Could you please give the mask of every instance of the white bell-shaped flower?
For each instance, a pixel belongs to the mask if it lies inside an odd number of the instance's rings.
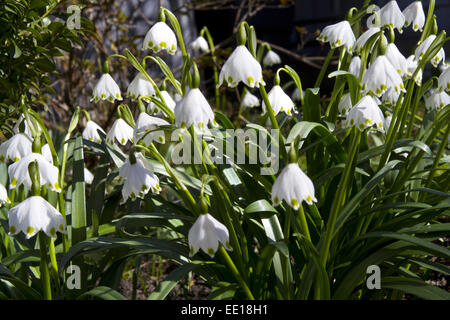
[[[347,93],[343,95],[338,105],[338,109],[340,114],[344,115],[348,113],[351,110],[352,106],[352,102],[350,93]]]
[[[100,100],[107,100],[113,102],[116,100],[121,101],[122,99],[120,88],[114,80],[109,73],[104,73],[98,82],[95,86],[93,91],[93,95],[90,101],[98,102]]]
[[[32,185],[28,169],[30,162],[37,162],[40,179],[40,184],[55,192],[62,192],[58,182],[59,172],[58,168],[51,163],[47,161],[43,155],[36,153],[31,153],[18,161],[8,167],[8,173],[10,180],[10,188],[13,189],[23,184],[26,188],[31,189]]]
[[[399,50],[395,44],[390,42],[387,46],[386,51],[386,56],[400,76],[407,78],[412,76],[408,68],[407,60]]]
[[[156,53],[162,50],[166,50],[169,54],[174,55],[177,49],[177,39],[175,34],[169,26],[164,22],[156,22],[150,29],[147,33],[144,39],[142,50],[151,49]]]
[[[265,85],[262,73],[262,69],[261,66],[244,45],[238,45],[222,67],[219,77],[219,86],[226,82],[229,87],[236,87],[240,81],[244,82],[248,86],[252,88],[256,86],[258,88],[260,84]]]
[[[439,110],[450,104],[450,96],[444,91],[440,91],[437,89],[431,89],[428,94],[425,98],[425,107],[429,110]]]
[[[281,59],[279,55],[272,50],[269,50],[262,61],[264,66],[271,66],[282,63],[281,62]]]
[[[135,156],[136,162],[132,164],[128,158],[119,170],[119,182],[125,181],[125,182],[122,188],[122,199],[121,204],[125,203],[130,197],[133,201],[137,198],[143,199],[144,197],[150,190],[154,193],[158,194],[161,189],[159,185],[159,179],[153,172],[152,166],[142,154],[136,152]]]
[[[42,231],[51,238],[56,238],[56,232],[65,233],[65,222],[62,214],[43,198],[39,196],[33,196],[26,199],[9,210],[8,215],[9,231],[8,235],[16,235],[21,231],[25,234],[27,239],[31,238],[40,231]]]
[[[283,90],[280,85],[275,85],[268,94],[268,99],[273,110],[275,116],[280,112],[284,112],[289,115],[295,112],[294,107],[294,103],[291,99]],[[265,114],[267,110],[266,111],[266,106],[263,100],[262,105],[263,114]]]
[[[384,116],[381,110],[378,105],[375,101],[371,96],[364,96],[350,111],[347,115],[344,125],[347,127],[350,126],[356,126],[360,131],[364,131],[368,127],[376,126],[379,131],[384,131],[383,127],[384,121]]]
[[[355,75],[355,76],[358,80],[360,75],[361,62],[361,58],[358,56],[354,56],[351,61],[349,67],[348,72],[352,73],[351,74]]]
[[[188,91],[181,101],[177,103],[174,111],[175,117],[176,125],[180,127],[184,127],[188,128],[193,125],[199,128],[203,128],[209,123],[216,125],[214,118],[214,114],[208,102],[202,93],[199,88],[195,88]]]
[[[169,93],[167,91],[163,90],[164,91],[160,91],[161,95],[162,95],[166,106],[173,112],[176,105],[176,103]],[[151,113],[151,114],[160,112],[159,107],[154,103],[150,101],[147,106],[147,112]],[[158,100],[161,100],[158,98],[157,96]]]
[[[209,52],[209,48],[207,40],[204,37],[200,36],[199,35],[190,45],[190,47],[194,50],[200,51],[204,53],[205,53]]]
[[[412,55],[407,58],[406,62],[408,70],[409,71],[407,75],[410,74],[409,78],[413,77],[412,76],[416,71],[418,67],[418,63],[416,59],[415,55]],[[422,82],[423,73],[421,69],[419,69],[414,79],[417,85],[417,86],[421,86]]]
[[[92,173],[86,168],[84,168],[84,179],[86,184],[92,184],[94,177]]]
[[[201,249],[213,258],[218,248],[220,242],[226,249],[231,250],[232,249],[229,243],[229,233],[226,227],[211,215],[207,213],[199,216],[189,231],[188,235],[188,239],[191,257],[197,253]]]
[[[9,200],[7,191],[5,187],[1,184],[0,185],[0,207],[6,203],[10,203],[10,200]]]
[[[377,12],[379,16],[380,20],[380,26],[374,24],[376,20],[374,14],[368,18],[367,22],[367,26],[370,28],[375,26],[376,27],[384,26],[388,25],[392,25],[392,27],[397,29],[402,34],[402,29],[405,24],[405,17],[398,5],[396,1],[390,1]]]
[[[106,135],[105,131],[97,124],[94,121],[91,120],[87,121],[86,126],[82,133],[82,137],[87,140],[95,142],[99,144],[101,143],[102,139],[99,133],[99,131],[104,134]]]
[[[148,146],[154,141],[161,143],[165,143],[165,135],[163,130],[153,131],[161,126],[168,125],[170,124],[166,121],[157,117],[153,117],[143,112],[139,114],[135,127],[133,135],[135,143],[141,143],[146,146]]]
[[[394,88],[396,92],[405,90],[402,78],[392,65],[388,59],[385,55],[382,55],[377,57],[373,64],[369,68],[365,74],[363,80],[363,84],[362,88],[364,93],[372,92],[374,94],[379,97],[383,94],[390,88]]]
[[[354,51],[359,53],[364,47],[369,39],[373,36],[379,33],[381,29],[378,27],[372,27],[374,28],[370,28],[364,32],[364,33],[359,36],[355,43],[355,46]],[[370,47],[370,51],[373,47],[373,45],[371,49]]]
[[[421,61],[425,54],[428,50],[433,42],[436,38],[436,35],[430,35],[416,48],[415,52],[416,60]],[[437,54],[430,61],[434,67],[437,67],[441,61],[445,61],[445,52],[443,48],[441,48]]]
[[[439,77],[438,84],[439,90],[444,91],[450,91],[450,67],[447,67],[441,74]]]
[[[296,211],[304,200],[310,205],[317,201],[315,195],[315,191],[313,183],[309,177],[301,170],[297,163],[291,163],[284,168],[274,183],[272,189],[272,201],[275,206],[277,206],[284,200]]]
[[[133,128],[125,121],[122,118],[118,118],[113,124],[106,137],[107,142],[112,143],[110,144],[114,143],[114,139],[116,139],[121,145],[125,145],[128,141],[133,142]]]
[[[247,91],[246,92],[242,98],[241,101],[240,106],[244,108],[252,108],[260,105],[260,100],[254,95],[251,92]]]
[[[394,90],[396,89],[390,88],[383,94],[382,98],[382,102],[389,105],[396,105],[400,95],[400,91],[398,92]]]
[[[46,144],[41,147],[41,153],[46,160],[50,163],[53,164],[53,157],[50,148],[49,144]]]
[[[155,94],[155,90],[151,82],[146,78],[144,74],[140,72],[135,77],[129,85],[127,91],[127,96],[134,100],[142,96],[154,96]]]
[[[10,160],[15,162],[19,161],[19,160],[32,152],[32,141],[30,137],[26,134],[22,133],[17,133],[9,139],[0,145],[0,162],[6,161]]]
[[[421,1],[415,1],[403,10],[403,13],[405,17],[405,28],[412,24],[412,27],[415,32],[419,30],[422,32],[425,22],[426,18],[425,15]]]
[[[325,27],[317,39],[322,42],[329,42],[331,47],[331,48],[335,48],[343,46],[347,48],[348,52],[352,53],[353,49],[355,45],[356,39],[350,24],[347,20]]]

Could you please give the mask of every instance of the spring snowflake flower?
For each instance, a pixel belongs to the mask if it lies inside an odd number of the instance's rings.
[[[153,117],[143,112],[139,116],[136,122],[133,135],[135,143],[141,143],[146,146],[148,146],[154,141],[161,143],[165,143],[165,138],[164,131],[161,130],[153,131],[161,126],[168,125],[170,124],[166,121],[157,117]]]
[[[144,74],[140,72],[135,77],[129,85],[127,91],[127,96],[132,98],[130,99],[135,100],[141,96],[154,96],[155,94],[155,90],[151,82],[146,78]]]
[[[438,84],[439,90],[444,91],[444,90],[449,91],[450,91],[450,67],[447,67],[441,74],[439,77]]]
[[[263,79],[261,66],[244,45],[238,45],[223,66],[219,76],[219,86],[226,82],[229,87],[236,87],[241,81],[251,88],[255,87],[259,87],[260,84],[265,85],[264,79]]]
[[[176,103],[169,93],[167,91],[163,90],[164,91],[160,91],[161,95],[162,95],[166,106],[173,112],[176,105]],[[147,106],[147,112],[151,113],[157,113],[160,111],[158,106],[154,103],[150,101],[148,105]]]
[[[429,95],[425,97],[425,107],[429,110],[439,110],[450,104],[450,96],[444,91],[440,91],[437,89],[432,89],[429,91]]]
[[[6,203],[10,203],[10,200],[9,200],[7,191],[5,187],[1,184],[0,185],[0,207]]]
[[[389,61],[398,73],[403,77],[407,78],[412,76],[408,68],[407,60],[399,50],[395,44],[394,43],[390,43],[389,45],[388,43],[386,50],[386,54],[385,54]]]
[[[201,248],[206,253],[212,257],[214,257],[219,245],[219,241],[227,250],[232,250],[232,249],[229,243],[229,233],[226,227],[211,215],[207,213],[199,216],[189,231],[188,235],[188,239],[191,257],[197,253]]]
[[[200,36],[190,44],[190,47],[194,50],[200,51],[204,53],[205,53],[209,52],[209,48],[207,40],[204,37]]]
[[[214,118],[214,114],[208,102],[198,87],[190,90],[183,98],[181,101],[176,104],[175,110],[175,115],[176,125],[180,127],[184,127],[188,128],[193,125],[199,128],[203,128],[205,126],[209,123],[216,125]]]
[[[27,135],[23,133],[17,133],[9,139],[0,145],[0,162],[6,161],[10,160],[15,162],[19,161],[19,160],[32,152],[32,142],[31,138]]]
[[[356,39],[350,24],[348,21],[344,21],[325,27],[317,39],[322,42],[329,42],[331,47],[331,48],[335,48],[343,46],[347,48],[348,52],[352,53],[356,40]]]
[[[385,55],[381,55],[383,56],[378,56],[374,62],[369,68],[365,74],[363,80],[363,92],[366,93],[371,92],[379,97],[383,94],[390,88],[394,88],[396,92],[401,91],[406,91],[404,87],[403,81],[401,77],[389,61]]]
[[[419,45],[415,51],[416,60],[421,61],[425,54],[428,50],[433,42],[436,38],[436,35],[430,35]],[[437,67],[441,61],[445,61],[445,52],[443,48],[441,48],[437,54],[431,60],[432,66]]]
[[[125,182],[122,188],[122,199],[121,204],[125,203],[130,197],[133,201],[137,198],[143,199],[144,197],[150,190],[154,193],[158,194],[161,190],[158,177],[153,173],[153,169],[151,165],[143,155],[139,153],[136,153],[135,157],[136,163],[131,163],[129,157],[125,162],[120,169],[119,174],[119,183],[125,180]]]
[[[58,175],[59,171],[58,168],[51,163],[47,161],[43,155],[36,153],[31,153],[18,161],[8,167],[8,174],[10,178],[10,188],[13,189],[23,184],[26,188],[31,189],[32,185],[28,169],[30,162],[37,162],[40,179],[40,184],[55,192],[62,192],[58,182]]]
[[[41,153],[46,160],[50,163],[53,164],[53,157],[50,148],[49,144],[46,144],[41,147]]]
[[[344,115],[348,113],[351,110],[352,106],[352,102],[350,93],[347,93],[343,95],[338,105],[338,109],[340,114]]]
[[[315,191],[313,183],[309,177],[301,170],[297,163],[291,163],[285,167],[277,178],[272,188],[272,201],[276,207],[284,200],[296,211],[304,200],[310,205],[318,201],[315,197]]]
[[[289,115],[296,111],[294,109],[294,104],[290,97],[285,93],[279,85],[275,85],[268,94],[268,98],[271,106],[274,112],[274,115],[276,115],[280,112],[284,112]],[[262,103],[263,114],[267,113],[266,112],[266,106],[264,100]]]
[[[390,1],[377,12],[380,18],[380,26],[375,25],[375,13],[367,19],[367,25],[369,28],[374,27],[378,27],[382,26],[391,25],[399,31],[399,33],[402,33],[402,29],[405,24],[405,17],[398,5],[396,1]]]
[[[99,144],[101,143],[102,139],[98,132],[100,131],[102,133],[106,135],[105,131],[97,124],[94,121],[90,120],[87,123],[85,128],[82,133],[82,137],[87,140],[95,142]]]
[[[122,118],[118,118],[114,123],[110,130],[109,131],[106,137],[106,139],[110,144],[114,143],[114,139],[115,139],[122,145],[124,145],[129,141],[133,142],[133,128],[129,125]]]
[[[65,223],[62,214],[43,198],[39,196],[33,196],[28,198],[9,210],[8,216],[9,230],[9,235],[16,235],[21,231],[25,234],[27,239],[31,238],[40,231],[45,232],[49,237],[56,238],[56,232],[65,233]]]
[[[405,17],[405,27],[407,27],[412,24],[412,28],[416,33],[419,29],[422,32],[425,22],[426,18],[425,15],[421,1],[415,1],[403,10],[403,13]]]
[[[247,91],[246,92],[242,99],[241,100],[240,106],[246,108],[252,108],[260,105],[260,100],[254,95],[251,92]]]
[[[390,88],[383,94],[382,99],[382,101],[387,104],[390,105],[396,105],[397,102],[400,96],[400,92],[395,91],[395,89],[391,88]]]
[[[379,131],[383,131],[384,116],[381,110],[375,100],[370,96],[364,96],[350,111],[347,115],[346,120],[344,124],[346,127],[351,126],[356,126],[361,131],[362,131],[369,127],[376,126]]]
[[[355,76],[358,80],[360,75],[361,62],[361,58],[358,56],[354,56],[351,61],[349,67],[348,72],[352,73],[351,74],[355,75]]]
[[[360,52],[364,47],[369,39],[380,32],[381,29],[378,27],[372,27],[374,28],[370,28],[362,34],[359,37],[356,41],[354,51],[356,52]]]
[[[86,184],[92,184],[94,177],[92,173],[86,168],[84,168],[84,179]]]
[[[174,55],[177,49],[177,39],[175,34],[169,26],[164,22],[156,22],[147,33],[144,39],[142,50],[151,49],[156,53],[162,50],[166,50],[169,54]]]
[[[98,82],[95,86],[93,92],[93,96],[90,101],[98,102],[100,100],[107,100],[113,102],[116,100],[121,101],[122,99],[120,89],[119,87],[112,77],[108,73],[104,73]]]
[[[282,63],[281,62],[281,59],[279,55],[273,51],[271,50],[269,50],[265,56],[263,60],[263,65],[266,66],[271,66]]]
[[[408,70],[409,71],[407,75],[410,74],[409,78],[413,77],[412,76],[416,71],[418,67],[418,63],[416,59],[415,55],[412,55],[407,58],[406,62]],[[420,68],[414,79],[417,85],[417,86],[421,86],[423,73],[421,69]]]

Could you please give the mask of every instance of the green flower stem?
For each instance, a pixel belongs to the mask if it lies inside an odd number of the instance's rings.
[[[290,257],[289,252],[286,257],[283,257],[283,269],[284,267],[283,273],[283,277],[284,285],[286,292],[286,299],[290,300],[292,297],[291,283],[290,272],[290,266],[289,261],[290,263]],[[284,239],[287,247],[289,246],[289,242],[291,225],[291,219],[292,211],[290,206],[288,206],[285,213],[284,237]]]
[[[300,204],[298,211],[299,220],[302,233],[305,237],[306,238],[312,243],[308,225],[307,222],[306,217],[303,206],[304,205]]]
[[[406,137],[411,137],[412,135],[412,131],[414,127],[414,122],[418,107],[421,96],[418,91],[414,98],[413,107],[412,111],[410,115],[410,119],[408,123],[407,134],[406,132]],[[402,123],[402,128],[404,128],[405,123]],[[405,118],[407,117],[407,113],[405,113]]]
[[[320,87],[324,77],[332,58],[334,54],[335,49],[333,47],[329,52],[326,58],[318,77],[316,81],[314,86],[315,88],[319,88]]]
[[[435,0],[429,0],[429,4],[428,9],[427,16],[425,24],[424,30],[422,33],[419,43],[422,43],[431,33],[433,27],[434,19]]]
[[[224,248],[222,245],[220,245],[218,251],[220,255],[224,260],[229,269],[244,291],[245,294],[249,300],[255,300],[255,299],[247,284],[238,271],[235,265],[231,259],[228,253]]]
[[[204,159],[203,155],[202,148],[199,143],[198,138],[195,132],[194,126],[192,124],[189,128],[189,132],[194,142],[194,148],[196,149],[202,160],[202,166],[205,174],[209,174],[209,172]],[[194,162],[193,164],[192,162],[192,166],[195,166]]]
[[[215,103],[217,108],[220,107],[220,93],[218,85],[219,83],[219,74],[217,66],[217,59],[215,55],[215,47],[212,36],[211,35],[208,28],[204,26],[201,31],[200,33],[201,37],[204,33],[205,34],[209,45],[211,55],[213,62],[214,81],[215,95]]]
[[[323,264],[326,265],[327,260],[336,222],[337,216],[343,204],[343,198],[345,200],[348,189],[348,185],[351,178],[355,169],[356,154],[357,154],[361,137],[361,132],[355,127],[353,127],[348,157],[345,166],[344,170],[341,176],[336,195],[333,200],[331,210],[327,224],[323,244],[321,248],[320,254],[320,258]]]
[[[44,299],[47,300],[52,300],[51,286],[50,281],[50,276],[48,267],[47,252],[47,236],[41,230],[38,234],[40,251],[40,261],[41,279],[43,287],[44,293]]]

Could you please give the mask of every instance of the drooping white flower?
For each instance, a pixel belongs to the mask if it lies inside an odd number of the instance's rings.
[[[371,96],[364,96],[350,111],[347,115],[346,120],[344,125],[347,127],[350,126],[356,126],[360,131],[364,131],[366,128],[374,126],[380,131],[384,131],[383,127],[384,121],[384,116],[381,110],[375,101]]]
[[[387,104],[392,105],[396,105],[397,102],[400,96],[400,91],[398,92],[394,90],[396,89],[390,88],[383,94],[382,99],[382,101]]]
[[[344,115],[348,113],[352,107],[352,102],[350,93],[347,93],[343,95],[338,105],[338,109],[340,114]]]
[[[436,38],[436,35],[430,35],[416,48],[415,52],[416,60],[421,61],[433,42]],[[430,61],[434,67],[437,67],[441,61],[445,61],[445,52],[443,48],[441,48],[437,54]]]
[[[160,91],[161,95],[162,95],[166,106],[173,112],[176,105],[176,103],[169,93],[167,91],[163,90],[164,91]],[[148,105],[147,106],[147,112],[151,113],[156,113],[160,112],[160,110],[158,106],[154,103],[150,101]],[[157,98],[160,100],[157,96],[156,98]]]
[[[177,49],[177,39],[175,34],[169,26],[164,22],[158,22],[153,25],[147,33],[144,39],[142,50],[151,49],[156,53],[162,50],[166,50],[169,54],[174,55]]]
[[[352,53],[353,49],[355,45],[356,39],[350,24],[347,20],[325,27],[317,39],[322,42],[329,42],[331,47],[331,48],[335,48],[343,46],[347,48],[348,52]]]
[[[153,117],[143,112],[139,116],[136,122],[133,135],[135,143],[141,143],[146,146],[148,146],[154,141],[161,143],[165,143],[165,136],[163,130],[152,131],[162,126],[170,124],[166,121],[157,117]]]
[[[399,50],[395,44],[390,42],[387,46],[386,51],[386,56],[400,76],[407,78],[412,76],[408,68],[407,60]]]
[[[275,85],[268,94],[268,99],[273,110],[275,116],[280,112],[284,112],[289,115],[296,111],[294,109],[294,104],[290,97],[287,95],[279,85]],[[266,111],[266,106],[264,100],[262,104],[263,113],[265,114],[267,110]]]
[[[437,89],[431,89],[428,94],[425,98],[425,107],[429,110],[439,110],[450,104],[450,96],[444,91],[440,91]]]
[[[33,196],[26,199],[9,210],[8,216],[9,230],[9,235],[16,235],[21,231],[25,234],[27,239],[31,238],[40,231],[45,232],[49,237],[56,238],[56,232],[65,233],[65,222],[62,214],[43,198],[39,196]]]
[[[10,160],[15,162],[19,160],[32,152],[32,142],[31,138],[27,135],[23,133],[17,133],[9,139],[0,145],[0,162],[6,161]]]
[[[375,18],[375,14],[368,18],[367,23],[368,28],[374,27],[380,27],[388,25],[392,25],[395,28],[401,33],[403,28],[405,24],[405,17],[398,5],[396,1],[390,1],[377,12],[380,18],[380,26],[374,24],[376,20]]]
[[[151,82],[146,78],[144,74],[140,72],[135,77],[129,85],[127,91],[127,96],[132,98],[133,101],[141,96],[154,96],[155,94],[155,90]]]
[[[282,63],[281,62],[281,59],[279,55],[272,50],[269,50],[262,61],[264,66],[271,66]]]
[[[122,99],[121,93],[119,87],[110,74],[104,73],[98,82],[95,86],[93,91],[93,95],[90,101],[98,102],[100,100],[107,100],[113,102],[116,100],[121,101]]]
[[[226,249],[231,250],[232,249],[229,243],[229,233],[226,227],[211,215],[208,213],[199,216],[189,231],[188,235],[188,239],[191,257],[197,253],[201,249],[213,258],[218,248],[220,242]]]
[[[29,173],[28,169],[30,162],[37,162],[41,186],[44,186],[53,191],[58,192],[62,192],[58,182],[58,175],[59,171],[58,168],[51,163],[47,161],[43,155],[36,153],[31,153],[21,159],[8,167],[8,173],[10,180],[10,188],[13,189],[23,184],[26,188],[31,189],[32,183]]]
[[[240,106],[246,108],[252,108],[260,105],[260,100],[254,95],[250,92],[248,91],[247,90],[245,94],[242,98],[241,101]]]
[[[176,125],[180,127],[184,126],[188,128],[193,125],[199,128],[203,128],[205,126],[209,123],[215,126],[214,114],[208,102],[202,93],[199,88],[195,88],[188,91],[181,101],[177,103],[175,109],[174,109]]]
[[[439,77],[438,84],[439,90],[444,91],[444,90],[449,91],[450,91],[450,67],[447,67],[441,74]]]
[[[0,185],[0,207],[6,203],[10,203],[10,200],[9,200],[7,191],[5,187],[1,184]]]
[[[153,193],[159,193],[161,189],[159,185],[159,179],[153,172],[151,165],[142,154],[136,152],[135,158],[136,162],[132,164],[129,158],[127,159],[120,169],[119,174],[120,182],[126,180],[122,188],[122,199],[121,204],[125,203],[130,198],[134,201],[137,197],[142,199],[151,189]]]
[[[309,177],[301,170],[297,163],[291,163],[285,167],[277,178],[272,188],[272,201],[275,206],[277,206],[284,200],[296,211],[304,200],[310,205],[317,201],[315,195],[315,191],[313,183]]]
[[[349,72],[354,75],[358,80],[360,75],[361,62],[361,58],[358,56],[354,56],[351,61],[350,63],[348,72]]]
[[[46,144],[41,147],[41,153],[46,160],[50,163],[53,164],[53,157],[50,148],[49,144]]]
[[[370,28],[364,32],[364,33],[359,36],[355,43],[355,46],[354,51],[358,53],[363,49],[369,39],[373,36],[379,33],[381,29],[378,27],[372,27],[374,28]],[[370,51],[373,47],[373,45],[371,49],[370,47]]]
[[[261,66],[244,45],[238,45],[222,67],[219,77],[219,86],[226,82],[229,87],[236,87],[240,81],[244,82],[248,86],[252,88],[256,86],[258,88],[260,84],[265,85],[262,73],[262,69]]]
[[[408,77],[411,78],[412,76],[416,71],[418,67],[418,63],[416,59],[415,55],[412,55],[408,57],[406,61],[408,70],[410,75],[412,75]],[[423,74],[422,69],[419,69],[414,79],[417,85],[417,86],[421,86],[422,82],[422,78]]]
[[[415,1],[403,10],[403,13],[405,17],[405,28],[412,24],[412,27],[415,32],[419,30],[422,32],[424,24],[426,19],[425,15],[421,1]]]
[[[86,126],[82,133],[82,137],[87,140],[95,142],[100,144],[102,140],[101,136],[99,135],[98,131],[106,135],[105,131],[97,124],[94,121],[91,120],[87,121]]]
[[[113,124],[106,137],[106,139],[110,144],[114,143],[114,139],[116,139],[121,145],[125,145],[128,141],[133,142],[133,128],[125,121],[121,118],[118,118]]]
[[[371,92],[379,97],[386,92],[386,90],[390,88],[394,88],[396,92],[401,91],[405,91],[403,81],[401,77],[389,61],[385,54],[377,57],[373,64],[369,68],[365,74],[363,80],[363,92],[366,93]]]
[[[94,177],[92,173],[86,168],[84,168],[84,179],[86,184],[92,184]]]
[[[199,35],[190,45],[190,47],[194,50],[196,50],[201,51],[205,53],[209,52],[209,48],[208,43],[204,37],[200,36]]]

